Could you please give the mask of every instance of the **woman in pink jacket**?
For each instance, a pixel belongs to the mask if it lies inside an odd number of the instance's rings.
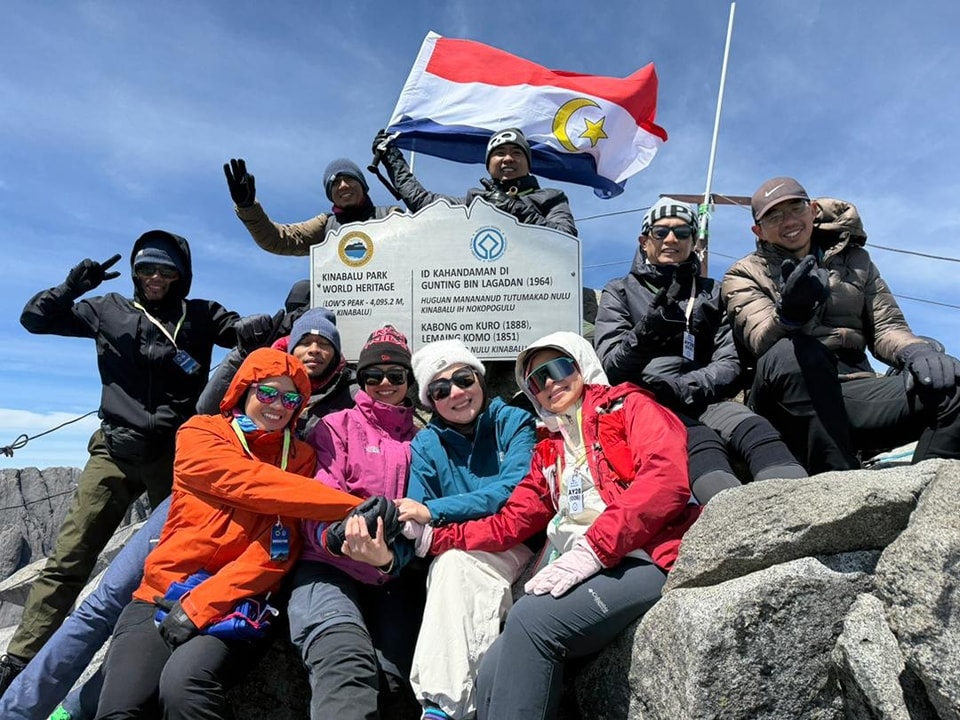
[[[700,507],[691,502],[684,426],[673,413],[656,403],[650,394],[627,382],[611,388],[591,345],[579,335],[561,331],[540,339],[521,353],[516,362],[515,376],[551,434],[536,446],[530,470],[498,513],[482,519],[425,529],[417,544],[421,553],[429,541],[432,554],[450,549],[502,551],[546,529],[548,542],[537,573],[525,585],[526,594],[511,608],[503,631],[482,661],[477,681],[479,719],[556,718],[565,660],[596,653],[653,605],[676,558],[681,537],[698,516]]]
[[[325,533],[325,523],[304,522],[304,549],[294,573],[288,610],[291,638],[308,670],[311,689],[311,717],[343,720],[376,718],[380,690],[395,692],[405,689],[425,595],[423,574],[400,572],[413,556],[413,545],[403,537],[394,541],[390,534],[398,532],[395,505],[389,503],[393,519],[392,530],[380,520],[375,535],[359,517],[348,520],[345,541],[341,547]],[[326,415],[306,439],[317,449],[317,481],[362,498],[378,497],[381,503],[405,496],[410,463],[410,443],[414,435],[413,406],[407,396],[411,373],[411,356],[405,336],[388,324],[371,335],[358,357],[358,378],[362,389],[356,395],[354,408]]]

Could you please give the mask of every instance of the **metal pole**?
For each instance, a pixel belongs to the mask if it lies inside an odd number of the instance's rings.
[[[733,28],[736,2],[731,2],[718,96],[715,119],[708,166],[706,185],[702,203],[698,211],[700,218],[700,228],[698,236],[698,247],[697,251],[701,261],[701,273],[706,277],[708,270],[708,228],[711,199],[711,189],[716,152],[728,61]]]

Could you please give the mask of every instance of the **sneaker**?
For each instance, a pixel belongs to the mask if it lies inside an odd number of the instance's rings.
[[[14,679],[26,666],[26,662],[12,655],[3,655],[0,659],[0,697],[4,694]]]
[[[59,705],[49,717],[48,720],[72,720],[72,714],[64,708],[63,705]]]

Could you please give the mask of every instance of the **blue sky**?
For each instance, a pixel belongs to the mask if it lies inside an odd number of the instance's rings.
[[[403,3],[236,2],[15,2],[5,6],[0,81],[0,200],[4,273],[0,302],[0,446],[22,433],[32,435],[98,407],[99,391],[93,341],[30,335],[17,322],[23,305],[36,291],[62,282],[69,269],[86,256],[101,260],[128,251],[139,233],[158,226],[188,237],[196,260],[193,296],[215,299],[243,314],[278,310],[292,281],[309,274],[307,259],[274,257],[259,250],[235,217],[220,166],[231,157],[244,157],[257,179],[258,196],[273,219],[292,223],[330,209],[319,180],[326,162],[342,155],[366,165],[373,135],[386,123],[426,32],[481,41],[551,68],[621,77],[652,61],[661,79],[657,121],[671,136],[649,168],[632,178],[619,198],[599,201],[587,187],[566,186],[583,242],[585,284],[596,287],[629,270],[641,213],[659,194],[704,192],[729,4],[715,0],[613,0],[600,4],[558,0],[518,3],[409,0]],[[740,0],[737,9],[713,184],[714,193],[749,196],[768,176],[793,175],[814,195],[841,197],[857,204],[872,244],[957,258],[960,137],[956,130],[960,86],[959,5],[953,0],[932,0],[909,9],[894,0]],[[957,305],[955,264],[876,249],[872,255],[916,332],[939,337],[954,354],[960,353],[960,311],[907,298]],[[0,467],[82,465],[94,417],[31,442]],[[748,210],[718,206],[712,222],[710,271],[715,277],[754,247]],[[418,155],[416,173],[430,189],[457,194],[476,183],[484,169]],[[101,290],[130,292],[129,267]],[[386,205],[390,196],[371,179],[374,201]]]

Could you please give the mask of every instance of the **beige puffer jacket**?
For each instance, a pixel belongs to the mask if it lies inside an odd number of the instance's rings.
[[[756,252],[739,260],[725,274],[722,284],[722,293],[733,328],[736,341],[755,360],[779,340],[795,332],[802,332],[817,338],[849,364],[873,375],[865,354],[867,349],[882,362],[899,367],[898,355],[907,345],[923,341],[910,330],[896,301],[864,247],[867,238],[857,208],[849,202],[831,198],[816,199],[819,208],[814,224],[812,245],[822,251],[821,265],[829,271],[831,296],[806,325],[798,329],[782,325],[777,318],[776,304],[780,296],[782,260],[792,256],[786,250],[758,239]]]

